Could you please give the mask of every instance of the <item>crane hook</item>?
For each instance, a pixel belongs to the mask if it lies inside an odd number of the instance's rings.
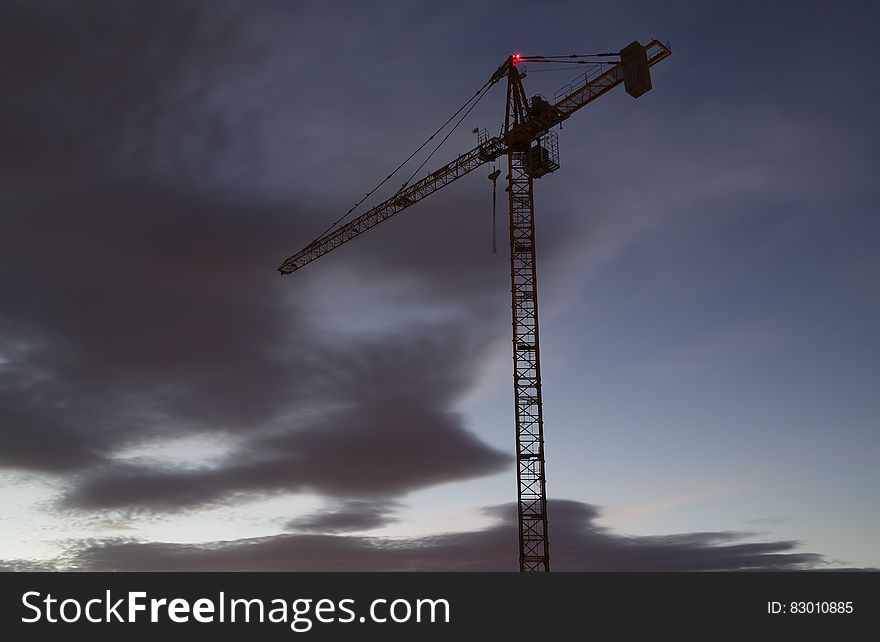
[[[492,204],[493,202],[492,217],[492,252],[497,254],[496,221],[496,204],[497,180],[500,175],[501,171],[500,169],[494,169],[494,165],[493,167],[494,171],[487,177],[493,182],[493,197]]]

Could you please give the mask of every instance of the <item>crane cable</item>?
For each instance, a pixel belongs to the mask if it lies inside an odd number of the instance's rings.
[[[550,56],[540,55],[524,55],[520,57],[523,62],[536,61],[555,61],[559,59],[574,59],[583,58],[606,57],[613,57],[620,56],[620,52],[601,52],[603,53],[585,54],[574,54]]]
[[[476,100],[459,119],[452,128],[425,159],[421,164],[400,187],[398,193],[408,186],[409,183],[421,170],[446,141],[468,115],[486,94],[486,90],[490,84],[495,84],[490,81],[479,90],[475,96]]]
[[[572,67],[555,67],[551,68],[530,69],[529,73],[549,72],[554,71],[571,71]],[[617,64],[613,63],[598,61],[592,61],[588,64],[592,64],[596,66]]]
[[[368,198],[389,180],[442,131],[473,101],[473,104],[432,152],[428,157],[401,187],[398,191],[398,194],[434,154],[485,94],[485,92],[494,82],[491,78],[439,128],[384,179],[372,189],[343,215],[332,224],[308,245],[313,245],[325,236],[353,212]]]

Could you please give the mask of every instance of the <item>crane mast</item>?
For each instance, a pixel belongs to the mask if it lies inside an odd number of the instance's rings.
[[[520,572],[550,571],[545,464],[535,244],[534,180],[559,169],[555,132],[550,129],[621,83],[635,99],[651,89],[649,68],[672,53],[670,47],[655,39],[645,46],[633,42],[619,52],[620,61],[608,68],[594,66],[560,91],[551,103],[537,94],[529,100],[522,84],[521,62],[549,62],[542,56],[511,56],[494,72],[487,87],[507,78],[507,96],[505,118],[501,134],[493,138],[484,137],[476,147],[411,186],[401,188],[395,195],[342,226],[327,232],[284,261],[277,271],[289,274],[376,226],[448,184],[503,155],[507,156],[512,327]]]
[[[505,123],[505,137],[508,141],[508,177],[510,262],[512,320],[517,482],[518,488],[519,559],[521,571],[549,571],[549,550],[546,503],[546,488],[538,317],[533,182],[542,158],[531,151],[544,148],[532,146],[533,138],[523,134],[522,126],[528,121],[527,100],[518,69],[511,59],[508,69],[507,105]]]

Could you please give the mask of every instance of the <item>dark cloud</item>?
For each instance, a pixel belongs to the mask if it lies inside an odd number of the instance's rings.
[[[346,345],[342,355],[326,352],[328,372],[339,379],[336,394],[328,397],[339,405],[291,428],[250,438],[242,452],[235,452],[216,468],[197,470],[155,470],[128,464],[111,464],[87,473],[66,498],[66,505],[92,509],[123,508],[171,510],[224,499],[239,492],[309,491],[341,497],[365,497],[401,494],[420,487],[500,471],[509,461],[509,456],[489,448],[462,428],[460,418],[446,409],[470,378],[462,370],[470,364],[464,353],[469,342],[458,333],[412,328],[409,335],[399,334],[366,344]]]
[[[303,43],[280,35],[278,30],[304,31],[297,9],[278,4],[254,14],[233,3],[209,11],[204,4],[97,3],[80,6],[16,2],[3,9],[2,39],[5,81],[18,89],[3,103],[0,206],[5,220],[0,240],[0,467],[63,475],[67,507],[94,509],[177,510],[247,494],[305,490],[341,497],[382,497],[499,471],[510,458],[474,438],[453,409],[476,375],[491,323],[478,279],[462,283],[462,272],[485,275],[486,252],[458,254],[450,271],[449,253],[469,212],[458,203],[442,223],[406,244],[393,237],[341,250],[331,270],[366,286],[387,281],[386,300],[429,298],[448,309],[442,321],[401,325],[389,314],[381,328],[361,334],[329,332],[310,303],[321,288],[321,269],[282,279],[274,269],[333,216],[305,183],[310,172],[332,177],[332,166],[275,147],[277,131],[303,131],[301,118],[321,110],[297,93],[302,85],[287,74],[290,50],[277,51],[270,42]],[[182,469],[117,458],[121,450],[188,435],[209,435],[235,451],[211,468]],[[361,169],[360,184],[375,178]]]
[[[331,509],[318,511],[292,520],[287,524],[288,528],[298,531],[336,533],[342,532],[368,530],[381,527],[397,521],[392,512],[400,505],[394,502],[380,501],[345,501]]]
[[[516,539],[515,506],[505,505],[488,511],[499,521],[494,526],[478,531],[440,535],[422,538],[392,540],[381,538],[308,534],[285,534],[270,537],[196,545],[145,543],[123,540],[111,540],[90,545],[71,552],[64,562],[82,570],[218,570],[253,571],[286,570],[309,571],[516,571]],[[790,541],[743,542],[750,534],[733,532],[697,533],[663,536],[623,536],[596,525],[598,509],[585,503],[557,500],[549,505],[552,516],[553,568],[558,571],[680,571],[793,570],[822,567],[825,562],[820,555],[796,552],[799,543]]]
[[[206,204],[145,193],[116,200],[99,194],[47,204],[32,216],[13,219],[17,237],[37,237],[43,229],[54,230],[39,256],[25,256],[6,236],[3,266],[24,276],[0,284],[13,305],[4,310],[5,341],[15,347],[0,374],[4,442],[0,464],[56,472],[84,471],[82,486],[74,490],[70,502],[89,507],[165,507],[212,500],[237,491],[269,491],[294,488],[355,495],[397,493],[429,484],[494,472],[508,459],[478,442],[449,409],[474,378],[479,354],[480,321],[464,316],[446,322],[326,341],[300,312],[286,303],[281,286],[299,286],[274,274],[274,257],[283,256],[280,231],[293,228],[252,212],[250,218]],[[105,460],[118,448],[155,438],[201,432],[226,432],[243,438],[239,453],[217,470],[179,473],[111,463]],[[66,217],[75,217],[83,229],[65,234]],[[312,413],[309,419],[283,419],[286,412]],[[106,215],[124,210],[125,224]]]

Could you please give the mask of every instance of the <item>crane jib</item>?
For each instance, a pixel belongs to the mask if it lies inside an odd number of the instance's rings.
[[[298,253],[285,260],[278,271],[285,275],[291,273],[339,246],[365,232],[455,180],[469,173],[484,164],[493,161],[506,152],[506,147],[501,137],[495,137],[481,144],[435,172],[400,191],[392,197],[341,227],[314,241]]]

